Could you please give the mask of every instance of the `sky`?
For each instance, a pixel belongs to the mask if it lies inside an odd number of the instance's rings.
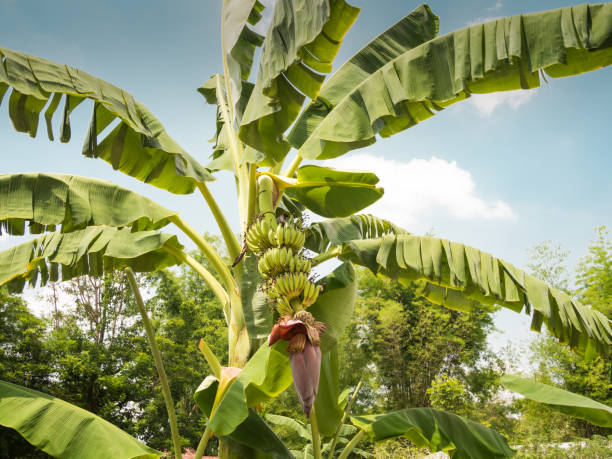
[[[388,219],[416,234],[432,231],[436,236],[472,245],[524,268],[528,262],[528,248],[548,239],[570,251],[568,263],[571,267],[583,257],[598,225],[612,226],[612,193],[610,139],[612,95],[612,67],[571,78],[550,80],[539,89],[473,97],[400,134],[326,163],[330,167],[373,170],[387,193],[367,211]],[[220,55],[220,0],[142,1],[36,1],[0,0],[0,46],[72,65],[129,91],[161,120],[170,134],[193,156],[205,164],[211,151],[215,112],[195,90],[213,74],[222,71]],[[217,233],[213,218],[199,195],[175,196],[114,171],[106,162],[81,157],[80,150],[91,116],[91,106],[83,102],[71,116],[73,139],[70,144],[49,143],[43,128],[36,139],[14,132],[8,119],[6,99],[0,108],[0,132],[3,148],[0,173],[45,171],[98,177],[138,191],[179,212],[199,230]],[[440,18],[440,34],[496,18],[578,4],[567,0],[501,0],[433,1],[428,4]],[[352,0],[363,11],[346,37],[334,65],[334,70],[369,41],[420,4],[402,0]],[[530,340],[529,319],[506,310],[495,317],[498,331],[490,339],[493,349]],[[222,173],[210,187],[238,232],[238,217],[235,211],[235,191],[229,173]],[[0,237],[0,251],[22,241],[18,238]]]

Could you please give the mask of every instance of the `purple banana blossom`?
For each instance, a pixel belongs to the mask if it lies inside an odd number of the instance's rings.
[[[294,384],[303,412],[309,417],[317,394],[320,376],[321,356],[321,351],[318,344],[312,344],[308,336],[308,329],[310,325],[300,320],[291,319],[275,324],[269,338],[269,345],[272,346],[279,338],[290,342],[288,349],[290,356],[290,363]]]
[[[309,417],[317,394],[320,376],[321,354],[320,346],[314,346],[307,340],[303,351],[292,354],[290,354],[290,363],[295,387],[303,412]]]

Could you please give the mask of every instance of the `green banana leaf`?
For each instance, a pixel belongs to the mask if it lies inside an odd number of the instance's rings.
[[[241,289],[241,296],[245,323],[250,340],[252,349],[258,348],[270,333],[273,325],[273,310],[268,300],[267,296],[259,287],[262,279],[258,269],[257,257],[250,255],[246,255],[243,260],[242,266]]]
[[[277,426],[281,426],[287,428],[296,433],[302,438],[310,442],[312,441],[312,437],[310,427],[303,422],[293,419],[294,418],[279,415],[267,414],[265,417],[268,422]],[[339,437],[347,437],[356,434],[359,429],[352,425],[344,423],[340,430]],[[329,452],[329,444],[327,449]]]
[[[413,11],[370,42],[339,68],[322,87],[318,96],[310,103],[297,120],[287,138],[295,148],[301,147],[314,130],[333,108],[357,86],[389,62],[409,50],[436,37],[439,29],[439,19],[431,11],[427,5],[421,5]]]
[[[309,442],[313,441],[312,440],[312,435],[309,427],[304,423],[293,418],[281,415],[267,414],[264,418],[270,423],[280,427],[284,427],[296,433],[303,439]]]
[[[243,368],[226,392],[209,422],[211,430],[220,436],[228,436],[242,423],[246,420],[249,414],[249,409],[269,399],[277,396],[291,385],[292,379],[289,363],[289,357],[286,351],[287,342],[281,340],[271,347],[265,341]]]
[[[374,173],[363,171],[343,171],[330,168],[312,165],[308,165],[298,169],[296,179],[265,173],[272,177],[279,190],[286,192],[289,197],[299,202],[305,207],[315,213],[325,217],[345,217],[363,209],[375,202],[383,196],[384,190],[376,185],[380,180]]]
[[[97,179],[61,174],[31,173],[27,174],[8,174],[0,175],[0,235],[3,230],[12,235],[23,235],[25,231],[25,222],[29,224],[30,233],[37,234],[46,231],[54,231],[58,225],[64,233],[89,226],[105,225],[115,227],[130,227],[134,231],[159,229],[169,223],[169,217],[176,215],[176,213],[139,194],[106,181]]]
[[[84,156],[102,158],[114,168],[142,181],[177,194],[192,193],[197,183],[215,180],[211,173],[182,149],[166,132],[161,124],[144,105],[134,100],[133,96],[118,88],[83,71],[5,48],[0,49],[0,103],[8,88],[12,88],[9,100],[9,115],[15,129],[20,132],[28,132],[33,138],[37,132],[40,113],[50,99],[45,115],[49,139],[53,141],[52,118],[63,94],[65,99],[60,136],[61,142],[68,142],[71,137],[69,115],[84,99],[94,100],[92,120],[83,147]],[[120,120],[119,124],[99,142],[98,135],[116,119]]]
[[[81,459],[110,459],[125,458],[152,459],[162,457],[162,453],[146,446],[133,437],[101,418],[83,409],[46,394],[0,380],[0,425],[14,429],[33,445],[53,457]]]
[[[224,110],[224,106],[218,102],[217,93],[219,87],[227,101],[225,81],[224,76],[220,74],[215,74],[197,90],[205,97],[208,104],[217,105],[216,124],[216,129],[215,134],[209,141],[214,142],[213,151],[211,155],[212,161],[205,166],[210,170],[226,170],[235,174],[234,160],[229,149],[229,142],[227,128],[223,120],[222,110]],[[243,81],[240,85],[241,89],[240,98],[235,108],[235,114],[238,119],[242,117],[248,101],[251,95],[254,85],[247,81]],[[261,157],[250,158],[245,156],[242,161],[247,161],[256,162]]]
[[[378,415],[352,416],[351,420],[354,424],[363,429],[373,441],[380,441],[401,436],[407,438],[418,447],[424,447],[429,449],[433,452],[444,451],[454,459],[486,459],[512,457],[515,453],[507,444],[506,439],[491,429],[477,423],[453,414],[429,408],[411,408]]]
[[[388,137],[433,116],[442,109],[467,98],[473,93],[487,93],[540,87],[540,72],[554,78],[570,76],[597,69],[612,64],[612,3],[595,5],[583,5],[500,19],[469,27],[429,40],[396,56],[372,48],[367,60],[387,62],[368,76],[358,68],[349,68],[344,76],[347,80],[331,103],[325,85],[321,91],[321,99],[312,114],[306,114],[295,129],[294,142],[300,146],[298,153],[301,157],[323,159],[336,157],[350,150],[374,143],[377,135]]]
[[[340,245],[344,243],[352,240],[377,238],[390,233],[395,234],[402,234],[407,232],[388,221],[368,214],[359,214],[344,218],[334,218],[325,220],[311,224],[306,230],[306,238],[305,247],[310,250],[319,253],[326,251],[332,246]]]
[[[330,351],[337,343],[349,322],[352,318],[357,291],[357,283],[354,269],[351,263],[343,263],[330,274],[317,283],[323,286],[323,290],[314,304],[307,309],[313,315],[315,319],[326,324],[326,329],[321,338],[321,349],[323,353]]]
[[[338,406],[339,388],[339,373],[338,350],[336,345],[330,350],[322,355],[321,364],[321,370],[318,390],[315,402],[315,412],[319,432],[322,437],[332,437],[334,434],[342,418],[343,410]]]
[[[540,331],[543,324],[561,342],[590,357],[597,353],[608,354],[612,343],[612,327],[609,320],[599,312],[584,306],[559,290],[548,287],[545,283],[504,261],[466,245],[438,238],[390,233],[378,238],[343,241],[338,246],[341,250],[340,259],[357,264],[407,285],[415,281],[426,281],[420,293],[434,303],[456,310],[468,310],[480,304],[487,305],[497,304],[517,312],[524,311],[532,316],[531,330]]]
[[[532,380],[510,375],[504,375],[501,379],[501,383],[506,389],[520,394],[526,398],[547,405],[551,408],[571,416],[585,420],[593,424],[604,427],[612,427],[612,408],[606,405],[593,400],[587,397],[544,384]]]
[[[278,0],[275,5],[273,20],[268,30],[262,52],[257,80],[243,117],[239,131],[240,140],[266,155],[262,165],[271,165],[282,160],[290,149],[289,143],[281,135],[296,119],[306,96],[315,98],[327,73],[331,72],[331,64],[337,53],[344,36],[355,20],[360,10],[349,5],[343,0]]]
[[[253,409],[249,409],[247,418],[241,423],[228,436],[224,437],[242,446],[243,457],[270,457],[282,459],[293,457],[285,445],[268,425]],[[194,397],[196,402],[207,418],[209,418],[210,414],[219,385],[219,381],[217,377],[209,375],[200,385],[196,391]]]
[[[251,72],[255,49],[263,43],[263,37],[252,30],[248,25],[255,25],[259,22],[264,6],[257,0],[229,0],[224,3],[222,25],[222,43],[228,75],[230,79],[229,84],[230,98],[236,118],[239,122],[251,92],[244,100],[243,84],[248,83],[252,88],[252,84],[246,82]],[[242,109],[237,108],[242,105]]]
[[[106,226],[94,226],[69,233],[52,232],[0,252],[0,286],[6,284],[11,292],[20,293],[24,288],[27,281],[34,287],[39,280],[41,285],[45,285],[48,281],[67,280],[86,274],[97,276],[111,270],[121,269],[128,266],[138,272],[153,271],[177,264],[179,260],[167,250],[179,251],[183,248],[175,236],[152,231],[132,232],[127,228],[120,229]]]

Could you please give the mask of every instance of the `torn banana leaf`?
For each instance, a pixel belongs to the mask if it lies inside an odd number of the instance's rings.
[[[480,304],[487,305],[497,304],[517,312],[523,311],[532,317],[531,330],[541,331],[542,325],[561,342],[590,357],[598,353],[608,355],[612,344],[612,328],[610,320],[599,312],[578,302],[559,290],[549,287],[543,282],[508,263],[487,253],[463,244],[437,238],[411,235],[390,233],[378,238],[342,241],[340,259],[367,267],[372,271],[397,280],[406,285],[416,281],[424,281],[428,284],[420,293],[434,303],[456,310],[468,310]]]
[[[324,159],[336,157],[356,148],[360,148],[374,143],[377,135],[389,137],[433,116],[442,109],[467,98],[473,93],[479,94],[539,87],[541,72],[553,78],[571,76],[601,68],[612,63],[612,4],[583,5],[499,19],[465,28],[424,42],[396,56],[386,48],[367,47],[346,65],[346,70],[340,69],[336,81],[330,80],[321,90],[319,97],[293,128],[292,142],[299,147],[298,155],[310,159]]]
[[[240,126],[239,134],[241,141],[266,155],[261,165],[272,165],[284,159],[290,148],[289,144],[282,134],[296,119],[306,97],[315,98],[327,73],[331,72],[331,64],[337,53],[345,34],[352,25],[360,10],[349,5],[343,0],[277,0],[273,18],[264,43],[257,80]]]
[[[10,292],[20,293],[28,282],[31,286],[44,285],[50,281],[64,281],[83,275],[101,276],[106,272],[130,267],[137,272],[150,272],[174,265],[181,262],[168,251],[179,251],[183,248],[175,236],[151,231],[132,232],[127,228],[120,229],[106,226],[92,226],[69,233],[50,233],[0,252],[0,286],[7,284]]]
[[[215,180],[211,173],[180,147],[166,132],[159,120],[153,116],[145,106],[121,89],[78,69],[5,48],[0,48],[0,103],[8,88],[12,88],[8,103],[9,116],[15,129],[19,132],[27,132],[32,137],[36,137],[41,110],[47,105],[44,115],[49,139],[54,140],[52,118],[63,96],[64,100],[63,113],[60,131],[60,141],[67,142],[71,139],[70,114],[86,98],[94,101],[92,120],[83,145],[83,156],[102,158],[114,168],[142,181],[177,194],[191,193],[198,183]],[[102,140],[97,137],[116,120],[120,121]]]
[[[63,174],[31,173],[27,174],[8,174],[0,175],[0,234],[23,235],[28,222],[30,234],[39,234],[46,231],[54,231],[59,226],[64,233],[90,226],[105,225],[115,227],[129,227],[134,231],[154,230],[165,226],[176,213],[139,194],[106,181],[97,179]]]

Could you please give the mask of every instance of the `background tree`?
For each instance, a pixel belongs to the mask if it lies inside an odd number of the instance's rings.
[[[0,379],[15,383],[23,384],[41,391],[50,391],[53,371],[52,355],[46,343],[46,322],[33,315],[29,310],[25,301],[16,295],[10,295],[5,287],[0,287]],[[0,458],[7,459],[15,457],[48,457],[43,453],[38,451],[27,442],[23,437],[13,430],[0,426]]]
[[[612,246],[609,236],[609,230],[604,226],[595,229],[595,236],[588,248],[588,254],[576,265],[574,277],[567,265],[568,252],[560,246],[547,241],[534,247],[531,251],[531,261],[529,266],[535,275],[550,284],[565,288],[573,296],[610,317],[610,305],[612,301]],[[612,402],[612,383],[610,379],[610,362],[598,356],[588,360],[572,352],[548,335],[541,335],[534,340],[530,346],[530,360],[536,379],[542,382],[559,386],[569,391],[583,395],[610,406]],[[611,429],[596,426],[586,421],[570,417],[528,400],[517,401],[517,407],[521,413],[521,422],[516,425],[515,441],[533,444],[566,441],[576,438],[590,438],[594,435],[608,435],[612,433]]]
[[[356,303],[355,318],[348,327],[342,341],[342,352],[345,356],[341,379],[343,387],[355,387],[365,371],[366,380],[359,399],[360,403],[394,409],[431,405],[427,391],[434,379],[443,373],[458,378],[475,394],[482,394],[489,390],[495,378],[489,378],[487,369],[495,363],[487,348],[486,338],[493,328],[492,313],[496,308],[477,309],[467,314],[440,308],[420,296],[418,283],[405,287],[385,278],[375,276],[366,270],[359,270],[359,297]]]

